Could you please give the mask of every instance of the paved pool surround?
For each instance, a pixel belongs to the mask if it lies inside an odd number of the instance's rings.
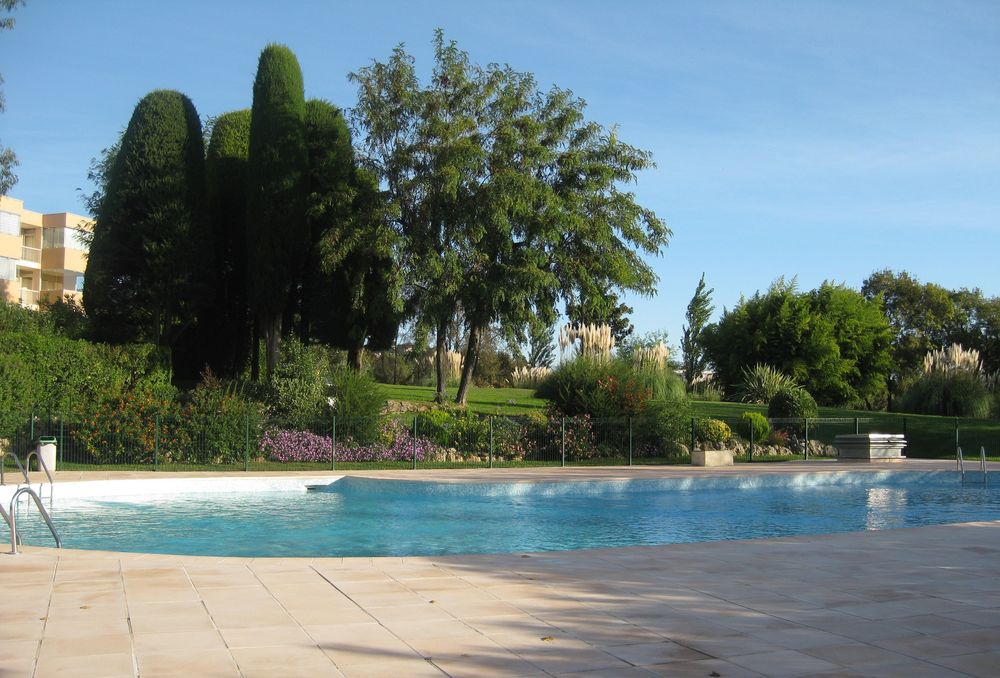
[[[993,574],[1000,551],[1000,521],[821,536],[524,554],[391,558],[227,558],[114,553],[27,546],[21,556],[0,555],[4,610],[0,633],[0,676],[652,676],[819,676],[994,676],[1000,661],[1000,579]],[[582,480],[871,469],[872,465],[813,463],[739,465],[723,469],[664,467],[481,470],[354,473],[368,477],[453,482]],[[56,483],[80,479],[162,478],[169,474],[59,472]],[[891,466],[901,470],[954,469],[954,463],[911,460]]]

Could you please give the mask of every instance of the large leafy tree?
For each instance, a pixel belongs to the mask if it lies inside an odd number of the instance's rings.
[[[16,183],[18,179],[13,169],[19,164],[14,151],[0,144],[0,195],[7,194]],[[24,0],[0,0],[0,10],[9,13],[19,6],[24,4]],[[0,31],[12,29],[15,22],[14,18],[8,16],[0,19]],[[1,89],[0,91],[0,113],[6,109],[6,101]],[[0,84],[4,83],[3,78],[0,74]]]
[[[708,359],[705,351],[703,335],[714,308],[711,302],[711,296],[715,289],[707,289],[703,272],[693,296],[687,307],[686,316],[687,324],[683,327],[681,344],[684,378],[688,389],[691,390],[696,380],[702,376],[708,364]]]
[[[200,122],[193,103],[180,92],[160,90],[146,95],[136,107],[107,174],[107,182],[96,210],[94,230],[86,272],[83,301],[98,339],[112,342],[149,341],[164,346],[175,346],[205,303],[211,301],[210,266],[211,237],[205,213],[205,183],[204,150]]]
[[[301,70],[294,54],[285,46],[271,44],[261,52],[253,89],[247,171],[247,227],[248,299],[258,327],[265,341],[267,374],[272,376],[276,364],[283,317],[301,273],[310,242],[306,211],[306,175],[308,159],[305,130],[306,108]]]
[[[212,312],[203,319],[203,339],[211,348],[210,363],[218,374],[231,377],[242,369],[249,353],[250,323],[247,300],[247,166],[249,149],[250,109],[244,109],[223,114],[214,119],[207,151],[206,167],[209,210],[214,238],[215,302]]]
[[[924,356],[930,351],[956,343],[978,350],[982,357],[984,370],[991,372],[1000,369],[1000,299],[985,297],[979,289],[950,290],[934,283],[923,283],[905,271],[898,273],[887,269],[873,273],[863,284],[862,292],[867,299],[881,299],[892,330],[893,377],[890,383],[893,396],[898,395],[914,377],[920,374]]]
[[[765,294],[758,293],[748,299],[742,299],[734,309],[725,311],[719,322],[705,329],[705,346],[719,380],[728,391],[738,384],[743,369],[761,363],[775,367],[804,386],[823,404],[840,406],[849,405],[876,407],[884,403],[887,376],[891,365],[889,354],[891,332],[879,302],[865,299],[857,292],[840,285],[824,283],[819,289],[800,294],[794,282],[778,279]]]
[[[368,132],[364,148],[386,187],[407,253],[408,285],[424,318],[438,329],[438,366],[447,325],[460,307],[465,321],[467,341],[457,402],[465,403],[484,331],[494,323],[521,335],[536,316],[545,325],[555,321],[557,300],[578,300],[580,290],[628,290],[652,294],[657,279],[642,256],[659,252],[670,233],[654,213],[641,207],[623,186],[634,181],[637,172],[652,165],[649,153],[620,142],[616,133],[584,118],[584,103],[563,89],[540,92],[532,75],[495,65],[480,67],[438,31],[435,38],[435,65],[429,86],[421,86],[414,72],[413,59],[399,46],[386,64],[376,63],[351,75],[359,87],[358,123]],[[443,396],[443,372],[438,368],[438,393]]]

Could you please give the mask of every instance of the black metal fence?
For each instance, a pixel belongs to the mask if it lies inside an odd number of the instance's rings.
[[[880,415],[872,418],[767,419],[756,417],[630,417],[608,418],[462,414],[432,412],[373,418],[338,417],[294,426],[238,416],[191,419],[157,416],[128,422],[71,420],[58,416],[31,415],[0,440],[0,453],[12,452],[23,461],[41,436],[55,437],[58,470],[206,470],[215,471],[449,468],[664,464],[688,462],[693,448],[732,449],[737,461],[778,460],[836,456],[833,442],[838,433],[902,433],[907,439],[907,457],[953,458],[958,444],[969,454],[977,454],[982,446],[991,458],[1000,455],[1000,421]],[[4,453],[3,464],[7,472],[16,468],[12,455]]]

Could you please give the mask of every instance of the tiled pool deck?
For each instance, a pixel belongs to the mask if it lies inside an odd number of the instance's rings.
[[[602,676],[925,676],[1000,676],[1000,521],[812,537],[508,555],[393,558],[246,559],[109,553],[26,547],[20,556],[0,555],[0,676],[191,676]],[[780,473],[860,467],[822,463],[754,465],[719,471],[666,468],[391,472],[361,475],[461,482],[489,478],[515,481],[623,477],[658,477],[699,472]],[[951,464],[909,461],[891,468],[954,468]],[[86,477],[141,477],[153,474],[101,474]],[[58,480],[75,480],[79,474],[62,473]]]

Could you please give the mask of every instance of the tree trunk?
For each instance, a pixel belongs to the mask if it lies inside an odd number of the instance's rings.
[[[363,347],[359,346],[353,346],[348,349],[348,365],[355,371],[360,372],[362,368],[362,363]]]
[[[266,375],[269,382],[272,378],[278,361],[278,349],[282,326],[282,314],[280,311],[264,321],[263,330],[266,349]]]
[[[436,392],[434,398],[435,402],[443,403],[447,397],[446,390],[446,368],[445,363],[446,337],[447,319],[441,320],[439,319],[436,330],[435,362],[436,376]]]
[[[252,342],[250,359],[251,363],[251,380],[255,382],[259,381],[260,375],[260,324],[258,319],[254,317],[252,332]]]
[[[468,340],[468,345],[463,363],[461,379],[455,401],[459,405],[465,406],[467,401],[468,391],[471,385],[473,372],[478,358],[479,347],[481,336],[481,329],[477,324],[470,325]]]

